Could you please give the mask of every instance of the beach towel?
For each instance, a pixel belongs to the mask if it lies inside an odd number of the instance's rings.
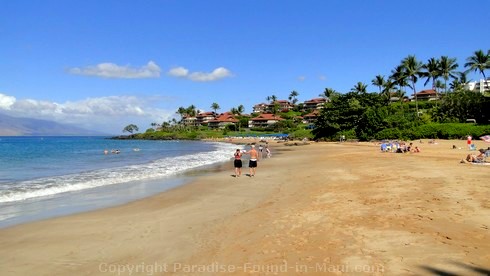
[[[490,143],[490,135],[487,135],[479,137],[480,139],[488,143]]]

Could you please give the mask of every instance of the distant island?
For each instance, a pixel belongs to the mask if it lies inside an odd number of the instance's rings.
[[[3,114],[0,113],[0,136],[105,136],[109,134],[100,132],[88,130],[70,125],[57,123],[52,121],[28,118],[22,118],[14,117]]]

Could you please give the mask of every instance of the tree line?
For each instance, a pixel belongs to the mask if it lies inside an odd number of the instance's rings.
[[[486,82],[485,70],[490,69],[490,49],[486,52],[479,50],[468,57],[464,65],[465,71],[456,71],[459,66],[455,59],[444,56],[437,58],[431,58],[425,63],[419,62],[414,55],[410,55],[403,59],[391,72],[388,78],[378,74],[371,83],[379,88],[379,93],[367,93],[367,85],[361,82],[357,83],[349,93],[341,94],[330,88],[325,89],[325,94],[330,100],[322,110],[313,130],[314,138],[319,139],[336,139],[341,135],[346,135],[354,139],[366,140],[375,139],[385,139],[452,138],[459,138],[469,134],[479,136],[490,132],[489,124],[490,116],[490,98],[478,92],[466,90],[467,78],[467,73],[471,71],[478,71]],[[416,86],[418,81],[425,78],[424,86],[431,81],[434,89],[442,95],[434,101],[418,102]],[[413,91],[414,102],[404,101],[407,87]],[[474,121],[487,126],[462,126],[455,123],[464,123],[469,120]],[[393,98],[399,99],[398,102],[391,102]],[[443,87],[443,93],[438,89]],[[447,81],[451,81],[448,88]],[[440,83],[441,78],[445,83]]]
[[[477,50],[467,58],[463,66],[466,70],[458,71],[459,65],[456,59],[445,56],[429,58],[426,63],[421,62],[413,55],[408,55],[393,69],[387,77],[381,74],[374,77],[370,84],[379,88],[377,92],[367,93],[368,85],[358,81],[348,93],[340,93],[332,88],[326,88],[319,96],[328,99],[317,119],[310,134],[310,138],[321,139],[335,139],[340,135],[346,135],[351,138],[363,140],[393,138],[424,138],[428,136],[446,138],[446,132],[440,129],[428,134],[427,126],[424,131],[420,130],[422,125],[450,124],[438,128],[455,128],[454,123],[464,123],[469,119],[473,119],[482,124],[488,124],[490,117],[489,97],[475,92],[466,90],[467,74],[472,71],[479,72],[486,81],[485,71],[490,68],[490,51]],[[178,131],[185,127],[182,123],[182,119],[187,116],[196,116],[199,112],[193,104],[188,107],[179,107],[176,112],[181,116],[181,120],[172,119],[160,124],[152,123],[153,129],[159,129],[165,131]],[[305,114],[301,103],[296,105],[295,113],[283,114],[275,104],[271,111],[286,118],[286,122],[282,122],[280,127],[282,132],[290,132],[298,130],[301,123],[291,118]],[[438,96],[437,101],[418,101],[416,85],[422,80],[424,86],[431,83]],[[233,108],[229,111],[239,117],[241,126],[246,127],[248,120],[240,117],[245,109],[242,104]],[[299,92],[291,91],[288,98],[293,104],[297,104]],[[219,103],[213,102],[210,107],[215,113],[220,109]],[[277,95],[266,96],[267,101],[273,103],[277,101]],[[414,101],[407,101],[406,91],[411,91],[414,96]],[[122,131],[133,132],[136,128],[130,125]],[[476,131],[463,128],[463,132],[474,131],[473,136],[486,129]],[[468,135],[459,133],[448,134],[453,138],[458,135]],[[398,99],[395,103],[392,99]]]

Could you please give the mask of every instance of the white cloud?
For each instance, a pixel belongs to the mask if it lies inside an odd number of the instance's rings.
[[[89,98],[78,101],[70,101],[62,103],[31,99],[15,99],[14,97],[0,94],[0,111],[11,116],[41,119],[54,121],[60,123],[71,124],[91,130],[98,130],[115,134],[119,134],[126,125],[130,123],[134,123],[139,126],[141,131],[145,131],[153,122],[160,123],[169,119],[175,114],[175,110],[166,110],[154,106],[165,99],[161,97],[146,97],[144,98],[132,96],[113,96],[94,98]]]
[[[205,82],[214,81],[233,76],[233,74],[228,69],[223,67],[219,67],[215,69],[210,73],[202,72],[189,72],[189,70],[183,67],[176,67],[169,70],[168,75],[175,77],[185,78],[192,81],[201,82]]]
[[[305,81],[306,77],[304,76],[300,76],[299,75],[298,80],[302,82],[303,81]]]
[[[325,81],[326,80],[326,76],[322,75],[320,75],[319,78],[319,80]]]
[[[106,78],[126,78],[130,79],[143,78],[156,78],[160,77],[161,68],[153,61],[149,61],[146,65],[139,68],[135,68],[128,66],[120,66],[116,64],[112,63],[101,63],[97,65],[93,66],[81,67],[83,68],[77,67],[69,69],[68,72],[72,74],[81,75],[94,76]]]
[[[167,73],[171,76],[178,77],[184,77],[188,76],[188,72],[190,71],[183,67],[175,67],[177,68],[173,68]]]
[[[15,103],[16,99],[15,97],[2,94],[1,92],[0,94],[0,109],[4,109],[9,110],[11,106]]]

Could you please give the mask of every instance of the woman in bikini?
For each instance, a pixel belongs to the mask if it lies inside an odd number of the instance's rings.
[[[241,158],[242,154],[240,149],[237,149],[235,153],[234,154],[234,163],[235,173],[235,177],[239,177],[241,174],[242,163]]]

